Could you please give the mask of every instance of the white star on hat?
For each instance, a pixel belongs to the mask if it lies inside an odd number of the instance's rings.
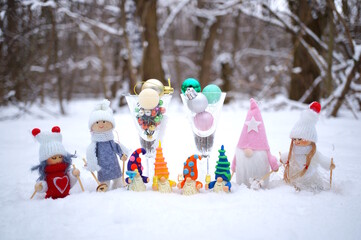
[[[262,124],[261,123],[261,121],[256,121],[254,117],[253,115],[250,121],[246,121],[245,123],[248,127],[248,129],[247,133],[248,133],[253,130],[256,132],[258,132],[258,125]]]

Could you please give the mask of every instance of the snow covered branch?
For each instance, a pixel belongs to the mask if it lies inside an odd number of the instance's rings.
[[[163,37],[171,24],[174,20],[175,18],[180,12],[191,0],[183,0],[175,7],[167,18],[163,25],[162,26],[159,32],[159,37]]]

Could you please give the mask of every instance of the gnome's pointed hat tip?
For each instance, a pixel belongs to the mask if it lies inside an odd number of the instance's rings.
[[[250,100],[250,109],[254,109],[258,108],[257,102],[252,98]]]

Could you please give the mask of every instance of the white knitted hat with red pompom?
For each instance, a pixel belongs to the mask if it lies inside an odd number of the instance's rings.
[[[300,119],[296,123],[291,131],[290,136],[290,138],[294,139],[295,138],[299,138],[316,143],[317,141],[317,133],[316,128],[315,126],[319,118],[319,114],[321,110],[321,104],[317,102],[313,102],[309,105],[309,109],[305,110],[301,113]]]
[[[35,138],[40,144],[39,153],[39,161],[41,162],[53,156],[58,155],[66,156],[68,154],[67,153],[62,143],[62,136],[60,132],[60,128],[58,126],[54,126],[51,132],[41,132],[40,128],[35,128],[32,130],[32,134]]]
[[[98,121],[107,121],[112,123],[114,129],[115,125],[115,121],[113,115],[113,111],[110,107],[110,101],[106,99],[103,100],[103,101],[95,105],[94,109],[90,115],[88,124],[90,131],[93,124]]]

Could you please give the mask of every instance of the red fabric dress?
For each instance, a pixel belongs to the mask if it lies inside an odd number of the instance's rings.
[[[48,188],[45,198],[52,198],[54,199],[59,198],[63,198],[69,195],[70,185],[70,180],[66,172],[66,167],[67,169],[68,164],[64,163],[57,163],[59,164],[49,165],[45,167],[45,174],[46,176],[45,181],[47,182]]]

